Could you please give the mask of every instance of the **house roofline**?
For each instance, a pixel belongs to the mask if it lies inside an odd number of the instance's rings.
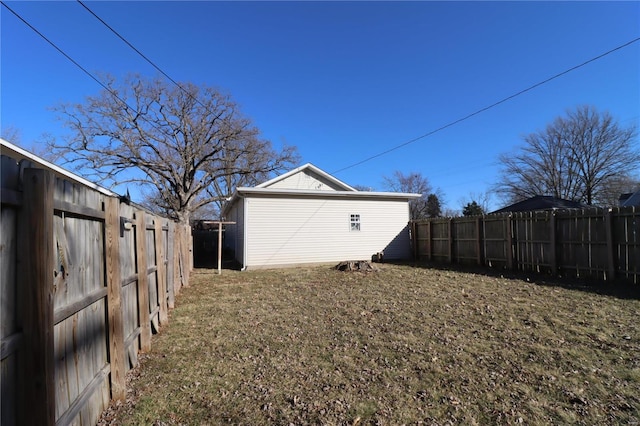
[[[231,206],[240,198],[248,196],[295,196],[301,198],[327,198],[358,199],[403,200],[409,201],[413,199],[421,198],[422,194],[414,193],[380,192],[352,191],[327,191],[309,190],[287,189],[259,188],[257,187],[239,187],[225,205],[222,211],[223,215],[226,215]]]
[[[310,170],[338,186],[344,188],[345,191],[357,192],[357,190],[349,185],[343,182],[331,175],[310,163],[307,163],[303,165],[286,173],[285,173],[256,186],[255,188],[267,188],[273,184],[285,179],[292,175],[304,170]]]

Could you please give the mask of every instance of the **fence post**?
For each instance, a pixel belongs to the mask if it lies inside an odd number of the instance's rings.
[[[556,213],[553,209],[550,214],[550,263],[551,271],[554,276],[558,275],[557,258],[557,246],[556,223]]]
[[[483,220],[483,216],[478,216],[476,219],[476,236],[477,264],[481,267],[483,264],[483,249],[482,251],[483,243],[482,226]]]
[[[18,272],[23,288],[23,354],[20,360],[22,367],[20,384],[21,394],[18,400],[20,406],[17,410],[21,419],[19,424],[44,425],[55,425],[55,391],[54,328],[53,273],[56,268],[54,254],[54,232],[53,209],[54,175],[45,169],[24,169],[24,196],[18,254]]]
[[[189,246],[190,238],[190,234],[189,230],[188,225],[181,225],[181,244],[182,274],[183,286],[188,287],[189,285],[189,277],[191,270],[191,249]]]
[[[159,217],[154,217],[155,233],[155,248],[157,272],[158,288],[159,311],[160,323],[163,324],[168,323],[167,300],[166,269],[164,263],[164,244],[162,226],[162,224]]]
[[[454,244],[453,229],[453,218],[449,218],[448,223],[448,259],[449,263],[453,263],[453,255],[454,251],[453,248]]]
[[[607,280],[615,280],[616,271],[614,251],[613,236],[612,220],[611,215],[612,209],[605,209],[604,217],[606,237],[607,257],[608,273]]]
[[[166,268],[167,276],[168,304],[168,309],[173,309],[175,306],[175,264],[174,260],[175,244],[175,225],[173,221],[169,220],[168,222],[167,241],[167,252],[166,256],[167,260],[167,270]]]
[[[509,213],[506,217],[505,229],[506,233],[506,258],[507,267],[510,271],[514,269],[514,263],[513,240],[512,213]]]
[[[180,259],[181,253],[181,228],[180,224],[175,224],[173,230],[173,241],[174,253],[173,259],[174,265],[173,269],[174,283],[174,298],[179,294],[182,284],[181,279],[181,263]]]
[[[107,197],[105,201],[105,219],[106,261],[108,316],[109,349],[111,392],[113,399],[124,401],[126,396],[125,371],[125,358],[123,316],[121,304],[121,285],[119,231],[120,227],[119,200],[113,197]]]
[[[187,240],[188,265],[187,276],[187,281],[188,281],[190,274],[193,270],[194,266],[193,249],[193,237],[191,228],[190,224],[186,224],[186,233],[188,237]]]
[[[427,257],[428,261],[432,261],[432,226],[433,220],[429,220],[427,224],[427,240],[426,238],[427,244]]]
[[[138,296],[138,311],[141,331],[140,338],[141,347],[142,351],[149,351],[151,348],[151,333],[149,298],[147,257],[146,244],[146,216],[144,211],[136,211],[135,215],[136,219],[136,258],[137,264],[136,266],[138,278],[137,284]]]
[[[413,219],[411,222],[410,220],[411,230],[411,240],[413,252],[413,259],[415,263],[418,259],[418,246],[417,248],[418,239],[416,234],[417,230],[417,226],[415,221]]]

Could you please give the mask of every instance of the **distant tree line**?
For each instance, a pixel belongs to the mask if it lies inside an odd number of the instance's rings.
[[[500,178],[494,189],[508,203],[514,203],[538,195],[546,195],[596,206],[615,206],[621,193],[634,191],[639,187],[640,153],[635,126],[624,127],[607,112],[599,112],[592,106],[582,106],[567,112],[566,116],[557,118],[543,130],[535,132],[524,137],[524,144],[517,151],[499,156]]]
[[[217,214],[236,187],[254,185],[266,180],[274,173],[286,170],[300,161],[296,147],[285,146],[278,151],[241,112],[231,97],[214,88],[183,83],[176,87],[158,79],[147,79],[132,74],[121,82],[109,77],[105,89],[96,96],[88,96],[83,104],[64,104],[56,107],[72,134],[63,141],[48,137],[48,157],[93,173],[102,182],[137,182],[149,190],[146,205],[186,223],[198,211]],[[590,106],[581,106],[557,118],[544,129],[525,136],[521,147],[499,157],[500,168],[499,181],[490,189],[508,205],[538,195],[549,195],[590,205],[614,206],[622,193],[640,189],[640,151],[636,126],[624,127],[607,112],[600,112]],[[410,200],[409,207],[412,220],[458,215],[459,211],[445,210],[442,190],[434,189],[422,173],[397,171],[383,180],[386,190],[421,194],[420,198]],[[466,216],[487,214],[490,194],[484,193],[461,202],[461,213]],[[2,133],[7,138],[20,139],[20,131],[7,126]],[[372,190],[368,187],[357,186],[358,190]]]

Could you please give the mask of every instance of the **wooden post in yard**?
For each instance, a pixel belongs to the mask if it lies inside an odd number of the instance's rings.
[[[108,318],[109,349],[111,392],[112,399],[124,401],[126,396],[125,371],[125,355],[123,321],[123,315],[121,303],[121,283],[120,260],[119,231],[120,227],[119,200],[113,197],[107,197],[105,201],[105,224],[107,292]]]
[[[135,244],[136,248],[136,265],[138,280],[137,279],[138,305],[138,312],[140,324],[140,339],[142,352],[151,350],[151,336],[152,334],[150,320],[148,277],[146,242],[146,216],[144,211],[136,211],[136,240]]]
[[[20,359],[21,366],[20,379],[20,394],[18,398],[18,408],[19,424],[38,425],[55,425],[55,390],[53,277],[52,273],[55,269],[53,208],[54,178],[53,174],[47,170],[26,168],[24,172],[24,198],[19,232],[21,236],[18,242],[18,272],[23,288],[23,349]]]
[[[166,270],[164,262],[164,243],[162,225],[161,221],[159,217],[154,218],[155,247],[158,287],[159,311],[160,323],[165,325],[168,321],[167,296],[166,274]]]

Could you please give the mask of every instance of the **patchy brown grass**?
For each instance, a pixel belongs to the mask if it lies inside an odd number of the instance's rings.
[[[108,411],[100,424],[447,424],[636,424],[640,421],[640,301],[512,279],[461,272],[384,264],[377,273],[344,273],[325,267],[265,271],[225,272],[221,277],[201,269],[192,273],[192,286],[183,290],[167,327],[153,339],[153,349],[130,375],[128,402]]]

